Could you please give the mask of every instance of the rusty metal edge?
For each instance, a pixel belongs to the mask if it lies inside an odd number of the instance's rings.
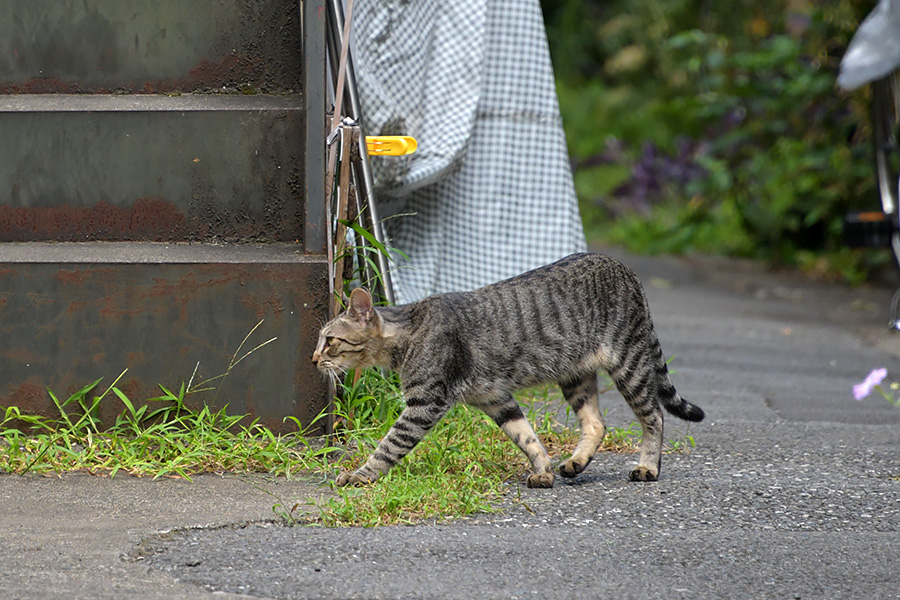
[[[302,171],[304,175],[305,214],[303,246],[306,253],[323,255],[325,251],[327,228],[325,211],[326,133],[327,116],[326,67],[326,21],[327,15],[325,0],[299,0],[302,33],[301,38],[302,99],[304,112],[305,134]],[[333,383],[329,382],[327,420],[321,425],[329,437],[333,430],[333,401],[336,391]]]
[[[326,52],[325,47],[326,13],[324,0],[300,0],[303,33],[302,66],[304,121],[306,125],[304,163],[306,210],[304,245],[305,251],[311,253],[324,253],[326,244],[325,193],[325,150],[327,97],[326,90]]]
[[[13,96],[0,96],[0,112],[140,112],[163,111],[191,112],[202,111],[251,111],[274,110],[299,110],[303,108],[302,103],[297,96],[276,96],[258,95],[254,96],[206,94],[156,95],[133,95],[111,94],[79,95],[69,94],[29,94]]]
[[[167,263],[188,264],[265,262],[270,263],[320,263],[326,260],[324,255],[312,255],[304,253],[296,244],[281,243],[261,244],[218,244],[155,242],[98,242],[16,242],[0,243],[0,262],[66,264],[77,263],[132,264],[158,264]]]

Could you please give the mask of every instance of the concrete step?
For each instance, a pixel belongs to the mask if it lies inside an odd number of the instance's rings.
[[[181,241],[240,240],[286,242],[304,241],[304,113],[298,96],[192,95],[45,95],[0,96],[0,132],[15,143],[0,145],[0,241],[75,241],[94,240]]]
[[[308,424],[328,405],[328,386],[309,360],[320,326],[327,317],[327,264],[323,255],[307,256],[294,244],[233,245],[142,243],[33,243],[0,243],[0,330],[3,342],[0,364],[0,406],[18,406],[24,411],[53,415],[55,411],[46,389],[51,389],[61,400],[101,376],[107,386],[124,370],[128,370],[117,385],[132,400],[141,401],[159,394],[157,383],[176,389],[194,375],[194,383],[229,372],[218,390],[190,395],[188,403],[199,407],[203,401],[216,409],[228,404],[230,414],[252,414],[274,430],[292,430],[283,417],[293,414]],[[101,404],[100,415],[111,424],[124,406],[110,395]],[[272,338],[278,338],[227,371],[242,341],[261,320],[261,324],[245,342],[237,357]]]
[[[122,0],[60,1],[4,0],[0,4],[0,94],[41,93],[105,93],[109,92],[156,93],[174,91],[241,90],[268,93],[299,92],[301,65],[300,3],[295,0]]]

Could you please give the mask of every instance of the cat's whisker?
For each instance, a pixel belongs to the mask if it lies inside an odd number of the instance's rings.
[[[331,383],[336,389],[341,387],[344,377],[342,376],[346,374],[346,372],[343,368],[328,364],[325,372]]]

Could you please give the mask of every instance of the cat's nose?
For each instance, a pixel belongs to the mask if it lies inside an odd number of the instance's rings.
[[[314,364],[318,364],[319,360],[321,359],[321,355],[318,351],[314,351],[314,352],[311,359]]]

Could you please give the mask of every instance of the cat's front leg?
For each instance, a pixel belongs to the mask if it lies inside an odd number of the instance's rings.
[[[520,408],[511,395],[503,400],[482,406],[482,408],[500,427],[525,455],[530,461],[533,471],[526,479],[526,483],[529,488],[553,488],[555,477],[550,458],[531,426],[525,418]]]
[[[375,478],[367,477],[357,471],[350,472],[343,472],[338,475],[335,481],[336,485],[340,487],[351,485],[363,485],[373,483],[378,477],[376,474]]]
[[[444,402],[434,402],[411,398],[407,400],[407,406],[364,465],[354,471],[341,473],[335,480],[337,486],[373,484],[381,475],[386,473],[417,445],[430,429],[446,414],[450,405]]]

